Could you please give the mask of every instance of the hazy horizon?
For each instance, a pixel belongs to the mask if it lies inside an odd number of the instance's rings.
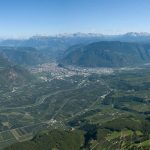
[[[18,40],[23,40],[35,37],[39,37],[37,36],[42,37],[57,37],[61,36],[59,37],[63,36],[61,37],[66,36],[70,36],[74,34],[84,34],[82,35],[86,34],[85,35],[91,34],[95,35],[94,34],[98,36],[98,35],[101,36],[99,35],[106,36],[116,36],[130,34],[130,33],[133,34],[131,33],[135,34],[133,33],[142,34],[146,34],[150,35],[150,32],[134,32],[130,31],[132,32],[119,33],[113,34],[107,34],[92,32],[86,32],[88,33],[80,32],[68,33],[64,33],[50,34],[35,34],[27,36],[28,35],[16,36],[18,35],[14,36],[0,36],[0,40],[7,40],[11,39]]]

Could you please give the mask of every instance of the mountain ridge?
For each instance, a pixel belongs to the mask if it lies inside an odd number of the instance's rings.
[[[79,46],[78,47],[74,46],[67,50],[67,53],[66,53],[64,58],[59,62],[66,65],[72,65],[84,67],[121,67],[140,64],[150,61],[150,54],[149,50],[150,46],[149,44],[141,44],[124,42],[116,41],[102,41],[100,42],[96,42],[91,44]]]

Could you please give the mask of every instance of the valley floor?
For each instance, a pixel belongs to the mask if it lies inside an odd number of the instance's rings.
[[[29,70],[32,72],[37,79],[20,87],[14,87],[6,92],[0,91],[1,96],[0,103],[0,149],[3,149],[12,144],[20,142],[24,145],[24,141],[29,141],[29,145],[35,145],[34,149],[37,150],[36,140],[38,139],[38,134],[42,134],[41,139],[46,138],[53,146],[48,149],[60,149],[69,150],[70,146],[66,148],[62,143],[69,143],[68,139],[63,141],[62,139],[56,142],[52,140],[53,138],[47,133],[51,132],[59,137],[59,134],[69,137],[71,136],[70,142],[75,141],[72,143],[76,145],[76,134],[81,136],[80,145],[77,145],[78,149],[102,150],[111,149],[115,150],[118,149],[136,149],[138,150],[143,149],[148,150],[150,146],[150,80],[149,75],[150,77],[149,65],[146,65],[135,68],[123,68],[119,69],[103,68],[90,69],[88,68],[78,68],[69,66],[65,68],[59,67],[54,63],[49,64],[45,64]],[[41,140],[39,144],[42,150],[41,144],[43,141]],[[15,144],[16,150],[19,150],[16,145]],[[10,149],[9,150],[13,149],[13,145]]]

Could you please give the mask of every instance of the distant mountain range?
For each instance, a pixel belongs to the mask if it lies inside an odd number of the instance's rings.
[[[41,52],[35,48],[29,47],[15,47],[3,46],[5,47],[0,47],[0,54],[4,56],[3,57],[7,58],[9,61],[15,64],[27,66],[27,65],[29,66],[38,64],[42,63],[45,58]]]
[[[150,33],[141,33],[131,32],[126,34],[118,35],[107,35],[91,33],[83,34],[85,33],[66,34],[62,34],[54,36],[34,36],[28,39],[17,40],[11,39],[4,40],[0,39],[0,54],[7,58],[9,60],[16,64],[27,66],[31,66],[49,62],[54,60],[58,61],[62,60],[61,63],[73,65],[86,66],[95,67],[99,66],[106,67],[123,66],[146,62],[149,60],[149,53]],[[97,43],[101,41],[101,44],[98,44]],[[102,41],[105,41],[102,46]],[[95,42],[96,44],[91,44]],[[117,42],[114,41],[121,41]],[[137,43],[139,44],[132,44]]]
[[[87,44],[92,42],[101,41],[114,41],[139,42],[150,42],[150,34],[145,32],[139,33],[133,32],[129,32],[129,33],[117,35],[107,35],[92,33],[83,33],[65,34],[61,34],[53,36],[34,36],[30,38],[26,39],[14,40],[16,39],[10,39],[0,40],[0,46],[19,46],[44,48],[45,47],[49,47],[54,48],[55,46],[55,50],[58,47],[62,49],[63,51],[66,47],[71,46],[77,44],[85,43]]]
[[[60,62],[61,63],[65,65],[72,65],[86,67],[121,67],[140,64],[150,62],[150,44],[141,44],[125,42],[111,41],[105,41],[103,42],[98,42],[86,45],[77,45],[72,47],[67,50],[64,57]]]

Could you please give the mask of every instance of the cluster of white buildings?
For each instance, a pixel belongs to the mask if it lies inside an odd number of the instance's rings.
[[[65,77],[69,77],[77,75],[83,75],[84,77],[88,76],[92,74],[112,74],[114,72],[112,68],[86,68],[71,66],[63,67],[59,67],[58,64],[53,62],[54,63],[48,63],[40,65],[37,67],[31,69],[31,72],[34,73],[43,73],[45,72],[48,76],[49,77],[41,76],[41,78],[42,80],[47,81],[53,79],[64,79]]]

